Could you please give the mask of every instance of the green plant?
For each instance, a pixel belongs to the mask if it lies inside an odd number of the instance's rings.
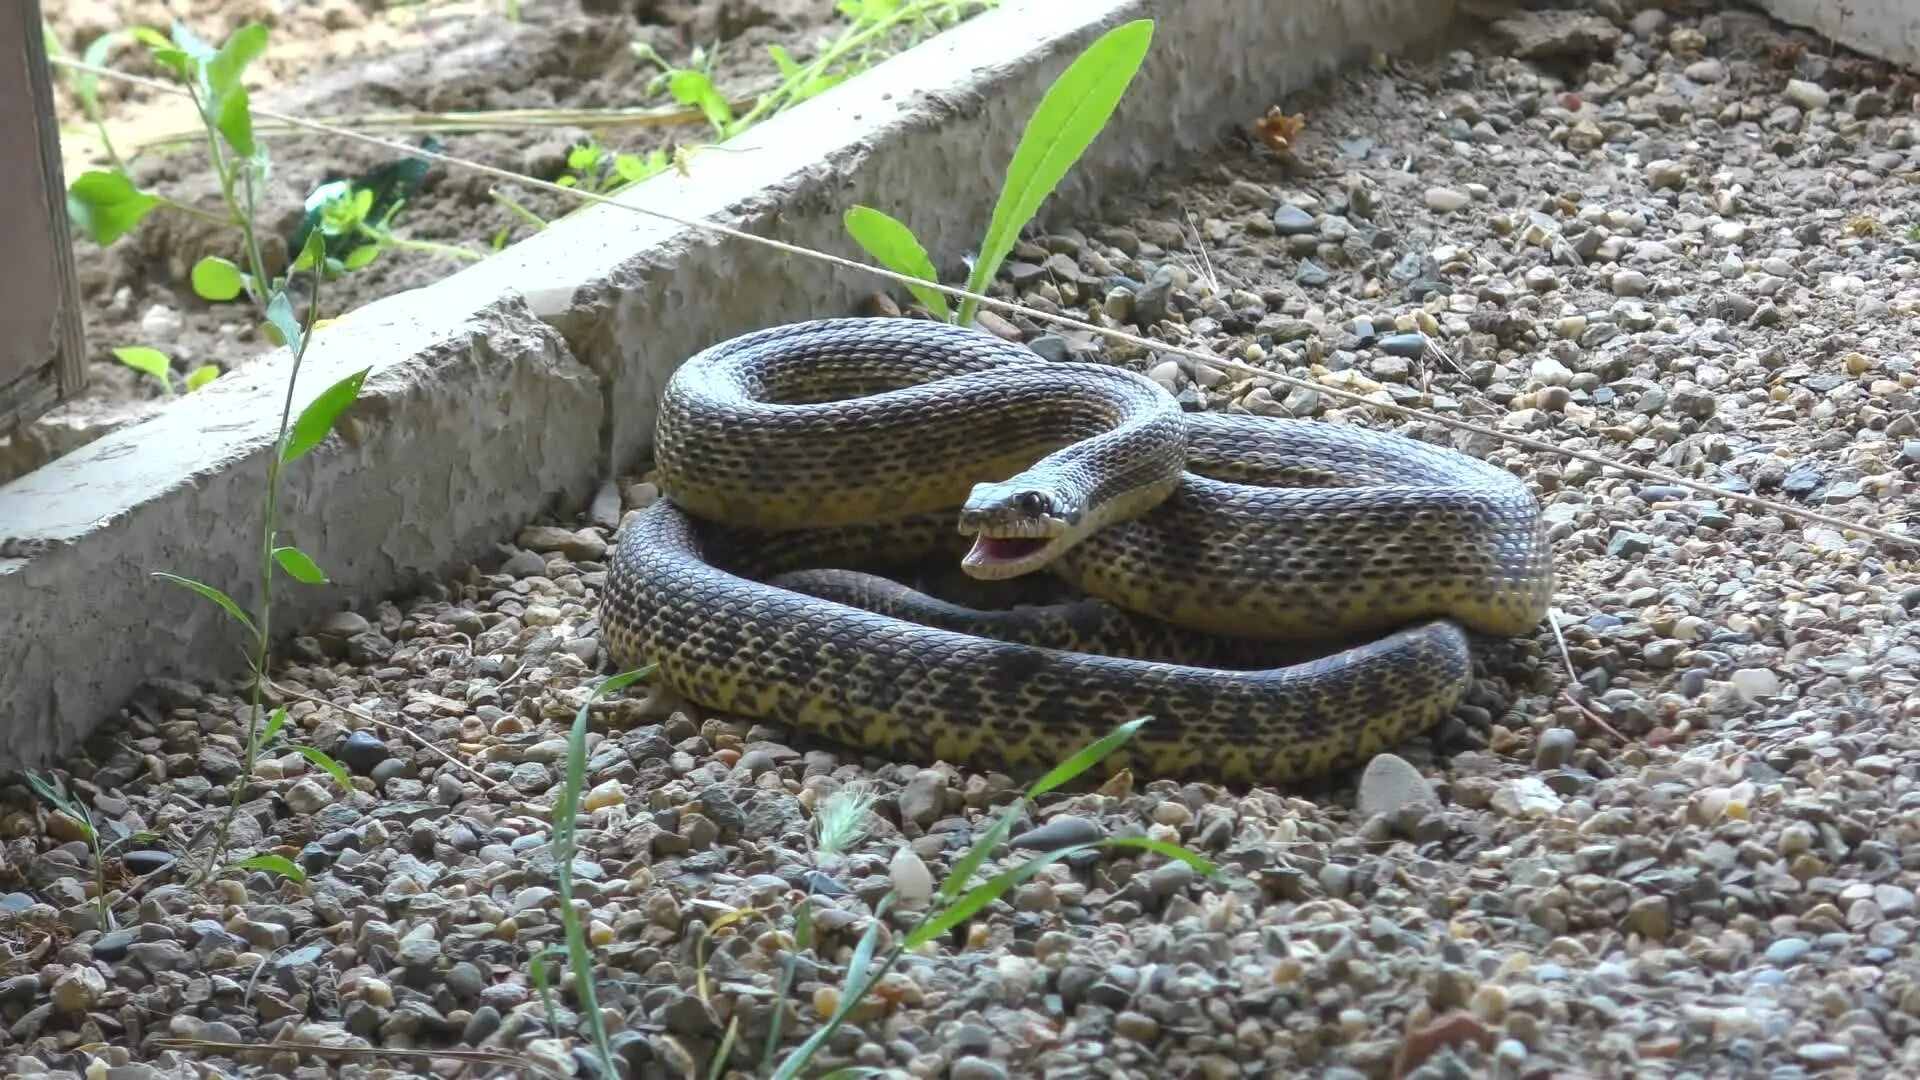
[[[772,1072],[772,1080],[794,1080],[871,990],[907,952],[919,949],[945,935],[1049,865],[1082,852],[1104,848],[1136,848],[1183,861],[1209,878],[1219,872],[1213,864],[1180,846],[1146,837],[1110,837],[1050,850],[996,873],[978,885],[969,885],[988,859],[1007,839],[1028,802],[1071,781],[1122,747],[1151,717],[1129,721],[1077,753],[1030,785],[963,854],[939,885],[928,908],[876,966],[874,960],[881,924],[898,895],[891,889],[876,905],[873,918],[850,958],[838,1003],[829,1018]],[[836,1075],[867,1075],[843,1070]]]
[[[963,20],[970,9],[982,10],[996,6],[1001,0],[839,0],[835,8],[848,21],[836,37],[823,41],[816,57],[805,64],[797,62],[785,47],[775,44],[767,47],[779,79],[772,88],[758,95],[745,111],[736,114],[732,103],[717,87],[712,72],[718,53],[696,48],[685,67],[674,67],[644,42],[633,46],[636,56],[656,64],[663,70],[650,84],[655,94],[664,89],[678,103],[701,110],[721,142],[842,82],[883,59],[895,46],[908,47]],[[903,29],[908,31],[903,41],[896,40]]]
[[[166,353],[148,346],[124,346],[112,348],[113,355],[125,365],[148,376],[159,385],[164,396],[172,397],[175,393],[172,376],[172,360]],[[191,369],[182,380],[183,387],[189,392],[199,389],[218,378],[221,373],[217,366],[209,364]]]
[[[483,253],[453,245],[402,237],[392,231],[391,222],[406,203],[402,199],[376,210],[376,193],[373,188],[338,179],[315,188],[305,206],[317,218],[316,229],[325,241],[324,277],[332,279],[371,264],[384,250],[399,249],[425,252],[467,262],[483,259]]]
[[[597,700],[652,674],[654,667],[650,666],[612,676],[600,682],[579,706],[570,731],[566,771],[562,792],[553,812],[552,849],[568,963],[574,978],[574,992],[587,1021],[604,1077],[618,1077],[604,1017],[598,1006],[594,966],[584,927],[573,901],[573,863],[577,852],[576,827],[585,779],[587,731],[590,707]],[[545,976],[542,964],[550,949],[539,952],[532,959],[535,984],[544,986]],[[549,998],[548,1016],[556,1015]]]
[[[203,882],[225,864],[229,836],[259,754],[282,732],[289,716],[284,706],[264,715],[276,569],[303,585],[326,584],[327,577],[315,560],[295,546],[281,543],[278,526],[279,492],[283,470],[319,445],[357,396],[368,369],[361,369],[325,389],[295,418],[292,413],[299,372],[311,343],[327,261],[322,230],[313,230],[284,275],[268,276],[256,222],[258,192],[269,168],[265,148],[254,139],[243,70],[266,49],[267,31],[256,23],[239,28],[216,50],[178,23],[168,38],[149,30],[134,31],[134,37],[149,46],[156,61],[180,78],[196,105],[224,201],[244,241],[246,268],[215,255],[202,258],[191,271],[195,289],[210,299],[233,299],[244,293],[258,305],[268,339],[289,349],[292,359],[277,435],[269,458],[264,496],[258,610],[251,615],[231,596],[213,585],[159,570],[153,576],[211,600],[247,632],[251,675],[244,764],[198,879]],[[91,221],[98,240],[102,221],[112,220],[122,233],[158,202],[136,191],[122,174],[88,173],[75,182],[82,194],[69,193],[79,221]],[[294,750],[350,791],[353,785],[345,770],[315,746],[295,745]],[[236,864],[300,879],[299,868],[279,855],[261,854]],[[310,271],[312,291],[304,320],[296,315],[290,288],[295,273]],[[134,192],[117,204],[90,200],[85,192]],[[121,359],[151,372],[155,352]]]
[[[77,231],[102,247],[114,244],[159,209],[184,214],[234,229],[240,238],[239,261],[218,254],[201,257],[190,269],[189,284],[196,295],[212,304],[247,299],[263,317],[273,297],[284,293],[293,275],[306,268],[298,261],[270,275],[255,222],[271,164],[266,146],[256,139],[245,73],[267,48],[268,30],[258,23],[238,27],[217,49],[177,22],[166,35],[147,27],[111,31],[95,39],[85,50],[84,63],[100,67],[115,48],[129,44],[144,45],[158,65],[178,79],[194,103],[204,133],[206,159],[219,191],[220,213],[187,204],[138,186],[110,140],[99,105],[97,77],[90,71],[68,70],[76,93],[98,133],[110,163],[107,168],[86,170],[69,183],[66,195],[69,216]],[[323,184],[308,201],[308,211],[323,207],[331,240],[343,236],[364,240],[343,259],[328,251],[319,266],[327,278],[364,265],[385,248],[409,248],[470,262],[483,256],[467,249],[395,236],[390,225],[399,203],[377,210],[362,187]],[[160,349],[138,344],[114,349],[117,359],[155,378],[172,394],[171,363]],[[183,382],[190,391],[218,376],[217,370],[202,367],[187,373]],[[286,339],[269,319],[268,339],[282,345]],[[291,250],[305,257],[304,237],[296,237]],[[50,52],[59,48],[50,28],[46,29]]]
[[[158,838],[152,833],[135,833],[119,822],[109,818],[107,826],[117,834],[113,841],[103,841],[99,828],[85,804],[69,795],[52,781],[37,772],[26,772],[22,778],[40,799],[64,815],[79,828],[93,855],[94,884],[96,913],[102,930],[114,927],[112,907],[108,899],[106,868],[107,857],[123,843],[150,843]]]
[[[1143,61],[1151,41],[1154,23],[1144,18],[1117,26],[1093,42],[1051,85],[1027,123],[1007,168],[1000,195],[965,284],[967,292],[983,294],[1025,227],[1106,124]],[[877,209],[856,205],[847,211],[843,220],[849,233],[874,259],[895,272],[930,281],[939,281],[924,247],[907,225]],[[970,297],[963,300],[956,316],[943,293],[921,286],[911,286],[911,294],[942,320],[972,324],[978,303]]]

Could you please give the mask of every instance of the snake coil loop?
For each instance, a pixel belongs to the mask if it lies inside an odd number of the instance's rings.
[[[845,318],[787,324],[730,339],[687,360],[665,388],[654,445],[662,498],[631,517],[612,551],[600,622],[616,663],[658,663],[660,679],[694,702],[722,712],[785,723],[881,755],[1022,769],[1042,766],[1142,714],[1155,716],[1104,768],[1129,764],[1158,776],[1278,784],[1352,765],[1429,727],[1456,705],[1472,677],[1468,633],[1525,634],[1543,618],[1553,589],[1549,547],[1537,502],[1516,476],[1459,452],[1346,424],[1184,411],[1158,384],[1116,366],[1048,362],[1026,348],[971,330],[924,320]],[[994,612],[944,602],[854,566],[908,566],[932,557],[952,558],[971,577],[991,582],[1044,570],[1082,598]],[[1384,635],[1302,663],[1269,664],[1286,647]]]

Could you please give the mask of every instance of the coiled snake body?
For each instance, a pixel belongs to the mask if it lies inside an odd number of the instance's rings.
[[[936,321],[828,318],[753,332],[705,350],[679,367],[663,393],[654,453],[663,497],[630,518],[611,555],[600,623],[611,656],[624,666],[656,662],[660,678],[695,703],[734,715],[778,721],[889,757],[991,764],[1011,769],[1049,766],[1128,719],[1154,716],[1113,759],[1161,776],[1280,783],[1350,765],[1425,729],[1451,710],[1471,681],[1467,632],[1525,634],[1544,616],[1553,580],[1537,501],[1512,474],[1454,451],[1345,424],[1188,412],[1152,380],[1107,364],[1047,362],[1025,347]],[[986,582],[1046,569],[1084,598],[994,612],[959,606],[867,572],[945,556]],[[1276,666],[1268,660],[1302,641],[1356,639],[1385,635],[1309,661]]]

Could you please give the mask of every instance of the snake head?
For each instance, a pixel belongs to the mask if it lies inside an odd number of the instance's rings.
[[[974,578],[990,580],[1012,578],[1040,568],[1071,544],[1071,535],[1082,516],[1057,492],[1025,485],[984,483],[977,485],[960,511],[959,532],[974,536],[974,544],[962,560],[962,570]]]

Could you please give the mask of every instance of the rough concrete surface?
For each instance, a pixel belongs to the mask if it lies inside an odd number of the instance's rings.
[[[0,716],[7,717],[0,767],[32,766],[67,751],[149,679],[235,671],[244,637],[211,603],[151,575],[162,570],[218,585],[250,609],[257,602],[261,504],[267,465],[283,399],[289,356],[280,355],[190,396],[143,424],[118,431],[0,489],[0,520],[8,537],[54,544],[32,558],[0,559]],[[420,302],[372,305],[316,337],[300,374],[295,410],[340,378],[371,363],[361,399],[329,440],[289,468],[282,484],[282,539],[312,554],[337,584],[311,587],[277,579],[275,625],[284,628],[444,572],[509,533],[546,502],[586,497],[598,472],[599,380],[569,357],[556,334],[513,298],[475,309]]]
[[[1756,6],[1783,21],[1807,28],[1863,53],[1903,66],[1920,69],[1920,0],[1749,0]]]
[[[301,463],[287,490],[285,537],[313,553],[338,584],[313,590],[285,582],[279,627],[472,559],[543,504],[581,495],[611,466],[628,464],[649,447],[657,393],[677,364],[701,348],[766,324],[843,312],[884,281],[617,207],[598,205],[464,271],[365,308],[323,336],[301,379],[307,396],[369,359],[377,369],[345,440]],[[627,199],[687,219],[711,219],[865,261],[840,224],[849,205],[868,203],[907,221],[951,282],[988,221],[1022,126],[1054,77],[1102,31],[1138,17],[1157,21],[1150,55],[1119,110],[1043,213],[1082,214],[1092,194],[1179,165],[1341,64],[1422,40],[1452,19],[1456,0],[1213,0],[1015,0],[749,131],[725,151],[699,155],[689,178],[668,173],[635,188]],[[231,669],[237,638],[209,604],[148,576],[162,569],[210,581],[250,601],[265,450],[277,422],[284,360],[217,383],[0,489],[0,536],[72,542],[28,560],[0,558],[0,714],[11,718],[0,766],[37,763],[71,746],[149,679]]]
[[[686,219],[712,219],[805,247],[868,261],[845,233],[841,215],[853,204],[868,204],[900,218],[914,230],[949,283],[964,280],[963,256],[978,245],[1026,119],[1054,79],[1100,32],[1144,16],[1157,23],[1148,58],[1113,118],[1043,211],[1074,214],[1093,196],[1188,159],[1342,63],[1400,49],[1450,21],[1453,0],[1217,0],[1203,4],[1172,0],[1022,0],[980,16],[826,94],[752,129],[724,152],[701,155],[688,178],[668,174],[636,188],[626,200]],[[679,361],[708,345],[761,326],[844,311],[886,281],[613,206],[598,206],[458,276],[526,289],[537,310],[560,325],[576,355],[609,379],[612,461],[628,464],[650,446],[656,395]]]

